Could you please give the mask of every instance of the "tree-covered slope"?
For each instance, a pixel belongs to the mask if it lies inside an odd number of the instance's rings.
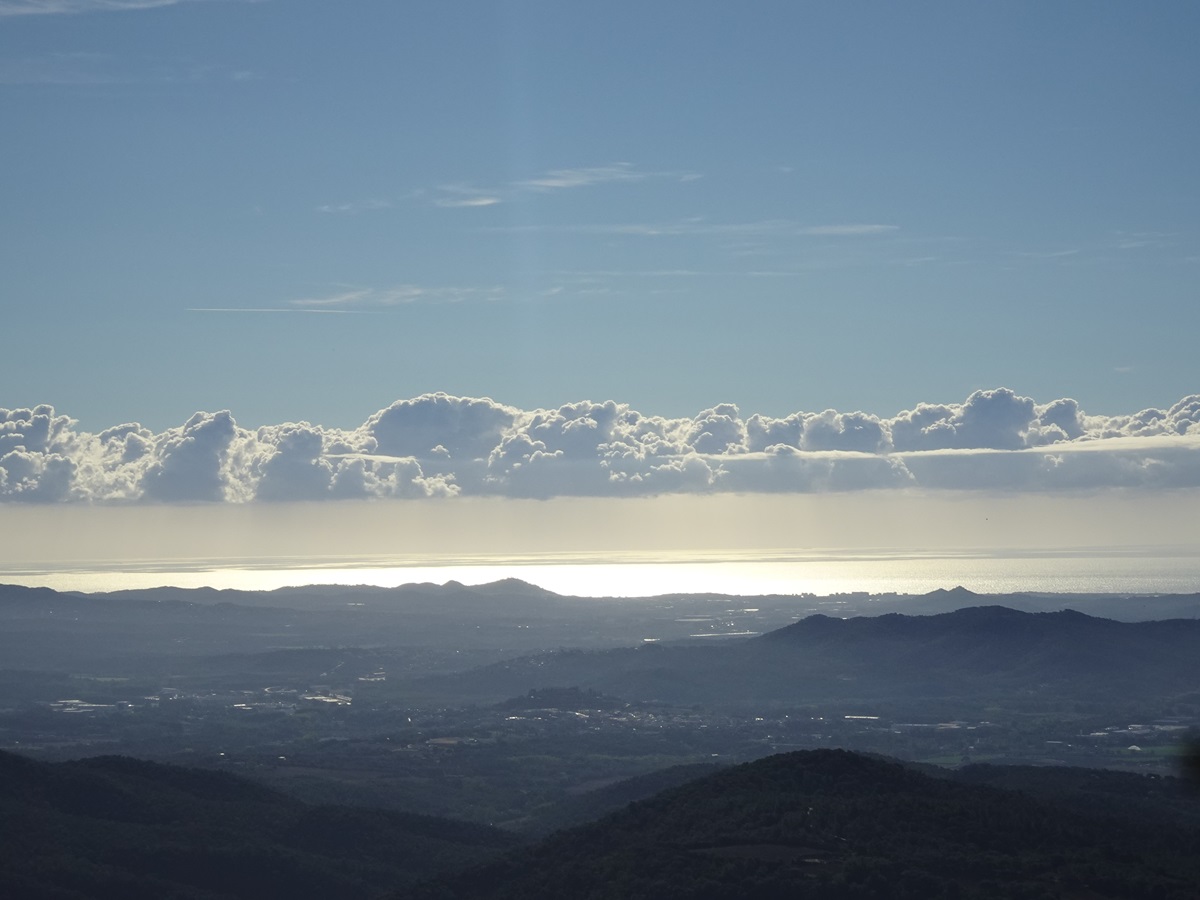
[[[460,876],[422,887],[411,896],[455,898],[698,898],[703,897],[926,898],[1193,898],[1200,879],[1200,830],[1174,823],[1160,825],[1116,815],[1085,815],[1018,792],[928,775],[896,763],[846,752],[820,750],[779,755],[732,768],[667,791],[595,823],[559,833],[540,844]]]
[[[0,896],[19,898],[122,898],[343,898],[368,897],[419,878],[477,862],[515,843],[508,835],[486,827],[427,817],[369,810],[306,805],[227,773],[162,765],[121,757],[103,757],[52,765],[0,752]]]

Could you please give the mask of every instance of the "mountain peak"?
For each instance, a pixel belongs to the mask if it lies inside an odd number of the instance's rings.
[[[541,597],[558,596],[553,592],[538,586],[514,577],[510,577],[474,586],[464,586],[455,582],[456,587],[480,594],[492,594],[517,595],[529,597]]]
[[[974,598],[980,595],[960,585],[958,585],[951,589],[947,589],[939,588],[929,592],[925,595],[926,597],[947,598]]]

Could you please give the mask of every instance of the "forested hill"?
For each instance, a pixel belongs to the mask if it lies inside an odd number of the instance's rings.
[[[940,614],[914,615],[891,613],[869,617],[833,617],[822,614],[812,615],[762,636],[761,640],[773,642],[800,641],[810,638],[828,639],[832,637],[922,639],[967,635],[979,637],[984,635],[991,641],[1027,639],[1054,640],[1064,636],[1094,638],[1123,637],[1143,637],[1148,640],[1159,640],[1166,634],[1200,635],[1200,620],[1172,620],[1129,623],[1085,614],[1071,609],[1049,612],[1027,612],[1000,605],[984,605],[961,608]]]
[[[1200,657],[1200,620],[1171,620],[1128,623],[1090,616],[1072,610],[1038,613],[1022,612],[999,606],[983,606],[930,616],[887,615],[841,619],[816,614],[763,636],[755,642],[760,650],[767,648],[833,656],[849,650],[869,659],[869,668],[880,675],[903,678],[939,674],[970,679],[992,677],[1072,682],[1081,679],[1099,679],[1129,687],[1135,684],[1158,688],[1188,679],[1194,660]]]
[[[1180,820],[1122,816],[1114,803],[1088,814],[1034,799],[1028,794],[928,775],[897,763],[835,749],[789,753],[734,767],[663,793],[592,824],[560,833],[535,847],[407,895],[423,898],[715,898],[748,897],[873,898],[889,900],[944,898],[1051,898],[1193,900],[1200,877],[1200,829]],[[1175,781],[1166,789],[1183,791]]]
[[[488,827],[429,817],[362,809],[309,806],[227,773],[163,765],[122,757],[101,757],[51,765],[0,751],[0,896],[28,900],[97,900],[101,898],[214,900],[280,898],[366,898],[426,876],[480,861],[517,843],[511,836]]]
[[[734,705],[869,700],[1006,697],[1006,703],[1046,697],[1064,703],[1168,697],[1196,691],[1196,660],[1200,658],[1200,619],[1124,623],[1071,611],[1029,613],[991,605],[926,616],[891,614],[843,619],[816,614],[759,637],[706,644],[650,644],[621,650],[556,652],[508,660],[474,671],[431,680],[423,687],[450,696],[497,700],[550,686],[573,685],[634,701],[653,700],[685,704]]]
[[[277,898],[517,898],[802,897],[823,898],[1051,898],[1193,900],[1200,877],[1200,793],[1175,779],[1073,769],[975,766],[958,771],[923,769],[846,751],[818,750],[779,755],[702,776],[585,826],[562,831],[527,849],[495,829],[429,817],[303,804],[232,775],[110,756],[53,764],[0,752],[0,896],[33,900]]]

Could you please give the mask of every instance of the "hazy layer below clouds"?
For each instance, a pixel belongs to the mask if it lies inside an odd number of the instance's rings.
[[[546,501],[460,498],[457,502],[155,505],[105,506],[0,506],[0,581],[86,590],[165,584],[268,588],[296,583],[399,583],[455,579],[473,584],[513,575],[560,592],[588,595],[637,594],[676,590],[716,590],[740,593],[864,590],[925,590],[962,584],[980,591],[1037,590],[1171,592],[1200,590],[1199,490],[1046,495],[904,490],[827,494],[756,494],[670,495],[639,499],[567,498]]]
[[[1002,388],[972,393],[963,403],[920,403],[889,418],[830,409],[775,417],[745,413],[725,402],[683,419],[644,414],[615,401],[573,403],[554,409],[522,410],[487,399],[431,394],[393,403],[350,431],[301,422],[242,429],[229,411],[195,413],[182,426],[156,433],[136,423],[119,424],[96,433],[77,430],[75,421],[50,406],[0,411],[0,499],[30,503],[226,502],[457,498],[643,497],[663,494],[762,493],[809,494],[877,489],[998,490],[1039,493],[1116,488],[1150,490],[1200,487],[1200,395],[1187,396],[1168,409],[1147,409],[1123,415],[1089,415],[1069,398],[1040,403]]]

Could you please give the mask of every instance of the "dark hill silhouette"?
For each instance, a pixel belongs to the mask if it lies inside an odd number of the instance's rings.
[[[677,765],[625,779],[620,779],[574,795],[548,809],[541,810],[527,819],[506,823],[506,827],[530,836],[543,837],[554,831],[592,821],[623,808],[630,803],[647,799],[667,789],[695,780],[724,768],[727,764],[711,762]]]
[[[537,846],[414,892],[417,898],[651,898],[786,897],[817,898],[1006,898],[1021,897],[1191,900],[1200,875],[1200,861],[1194,852],[1200,832],[1192,827],[1078,813],[1034,799],[1026,794],[934,777],[890,761],[842,751],[817,750],[785,754],[730,768],[662,793],[594,823],[556,834]]]
[[[159,764],[122,757],[102,757],[51,765],[0,751],[0,896],[16,898],[290,898],[367,897],[436,872],[456,869],[514,845],[512,837],[488,827],[422,816],[342,807],[306,805],[231,774]]]
[[[1119,682],[1126,691],[1135,685],[1158,685],[1186,678],[1187,661],[1200,651],[1200,622],[1193,620],[1127,623],[1089,616],[1073,610],[1044,613],[1026,613],[998,606],[981,606],[925,617],[892,614],[843,620],[811,617],[760,637],[759,644],[810,652],[819,648],[854,647],[870,656],[870,669],[875,675],[914,680],[932,677],[968,678],[995,677],[1031,683],[1071,683],[1081,679]]]
[[[1028,613],[987,605],[932,616],[886,615],[840,619],[818,614],[758,637],[714,645],[660,644],[610,651],[563,651],[508,660],[475,671],[424,682],[417,689],[440,695],[494,701],[546,687],[569,684],[636,701],[746,705],[757,701],[802,702],[836,699],[873,699],[1037,694],[1061,699],[1107,697],[1168,696],[1195,690],[1196,659],[1200,659],[1200,620],[1124,623],[1074,612]]]

